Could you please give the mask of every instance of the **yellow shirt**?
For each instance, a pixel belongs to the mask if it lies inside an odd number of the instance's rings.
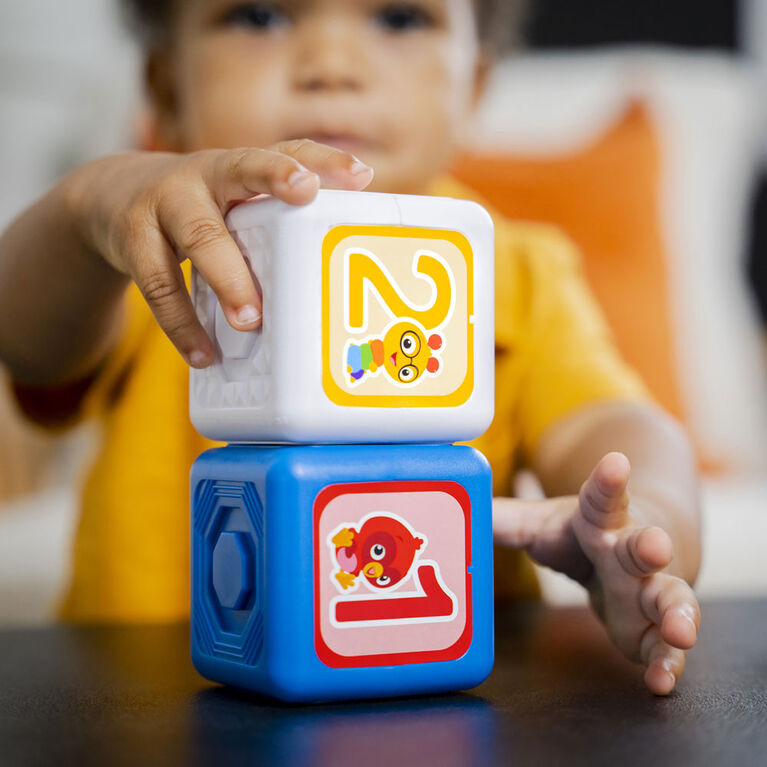
[[[81,416],[94,415],[103,423],[103,443],[83,489],[82,510],[74,546],[71,582],[59,613],[65,619],[86,621],[164,621],[185,618],[189,613],[190,591],[189,468],[196,457],[214,444],[195,432],[188,417],[188,368],[158,326],[135,286],[128,293],[128,322],[124,337],[91,386],[83,402]],[[510,495],[512,470],[517,460],[531,455],[544,431],[562,416],[592,401],[614,398],[644,398],[642,383],[619,359],[604,322],[585,285],[573,247],[561,233],[550,226],[513,223],[494,214],[496,230],[496,397],[494,422],[486,433],[472,443],[488,457],[493,470],[495,494]],[[536,593],[530,565],[514,552],[506,555],[503,570],[511,585],[504,590],[524,594]],[[435,183],[432,194],[477,199],[475,194],[448,178]]]

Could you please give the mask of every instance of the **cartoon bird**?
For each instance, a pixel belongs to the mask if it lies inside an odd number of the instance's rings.
[[[377,515],[367,519],[358,531],[346,526],[333,537],[332,542],[336,549],[335,553],[337,562],[341,569],[335,576],[340,585],[345,589],[354,585],[357,576],[362,575],[373,588],[388,588],[399,582],[408,574],[416,554],[425,541],[421,538],[413,536],[405,525],[390,516]]]
[[[440,369],[440,360],[431,353],[440,349],[443,343],[441,335],[435,333],[430,335],[428,341],[423,330],[411,320],[396,322],[386,333],[383,339],[374,338],[366,343],[350,345],[347,352],[347,370],[353,383],[360,380],[366,372],[375,373],[382,364],[385,372],[393,380],[401,383],[410,384],[418,380],[425,371],[435,375]]]

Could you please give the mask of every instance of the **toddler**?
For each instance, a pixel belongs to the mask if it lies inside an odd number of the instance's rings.
[[[103,424],[103,444],[84,487],[71,582],[60,612],[65,619],[84,621],[144,621],[183,619],[189,612],[188,469],[195,457],[212,444],[193,431],[188,418],[188,368],[211,365],[215,351],[193,312],[187,288],[191,263],[215,290],[231,327],[247,333],[261,324],[261,298],[222,218],[235,202],[266,192],[296,206],[310,203],[320,187],[475,197],[444,174],[483,92],[497,31],[507,28],[510,3],[503,0],[280,0],[276,2],[132,0],[146,35],[146,76],[152,109],[146,150],[106,157],[74,170],[14,221],[0,239],[0,357],[10,372],[17,401],[30,418],[54,428],[91,416]],[[696,641],[700,610],[691,588],[701,553],[693,455],[680,427],[651,403],[639,381],[621,362],[578,270],[576,253],[561,234],[548,226],[512,223],[496,216],[496,399],[494,424],[475,444],[490,459],[494,474],[494,529],[497,542],[510,548],[496,562],[498,594],[531,593],[531,574],[519,550],[581,582],[617,648],[644,666],[646,686],[658,695],[670,693],[683,670],[685,653]],[[549,498],[537,502],[510,498],[512,470],[523,463],[533,468]]]

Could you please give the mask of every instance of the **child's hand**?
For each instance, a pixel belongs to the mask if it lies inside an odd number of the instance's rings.
[[[666,532],[658,527],[642,527],[633,520],[626,487],[630,469],[628,461],[622,453],[610,453],[602,459],[582,487],[578,496],[532,501],[498,498],[494,500],[493,523],[495,540],[501,544],[526,549],[537,562],[567,574],[588,588],[592,605],[604,623],[613,642],[630,659],[646,666],[645,683],[652,692],[663,695],[670,693],[684,668],[686,650],[694,646],[700,621],[699,605],[691,588],[683,579],[661,571],[672,561],[672,543]]]
[[[253,330],[261,322],[261,298],[240,252],[227,230],[222,217],[234,203],[264,192],[296,205],[310,203],[321,186],[361,191],[373,178],[373,170],[344,151],[307,140],[285,141],[266,149],[207,150],[188,154],[141,152],[104,158],[81,168],[72,175],[70,197],[84,244],[119,272],[134,279],[163,330],[191,366],[204,367],[214,360],[214,348],[193,310],[179,264],[188,257],[216,293],[231,327],[240,330]]]

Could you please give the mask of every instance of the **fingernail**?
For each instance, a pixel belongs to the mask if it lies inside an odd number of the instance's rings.
[[[695,614],[693,608],[689,605],[683,605],[676,609],[680,615],[685,618],[691,623],[693,627],[697,629],[695,622]]]
[[[245,305],[237,312],[236,321],[238,324],[245,325],[251,324],[261,318],[261,314],[255,306],[251,305]]]
[[[211,361],[208,354],[200,350],[193,350],[189,356],[189,361],[192,366],[196,368],[203,368],[208,366]]]
[[[305,170],[297,170],[290,175],[287,180],[287,186],[294,187],[304,182],[317,174],[315,174]]]
[[[355,158],[355,162],[349,167],[349,172],[353,175],[358,175],[364,172],[373,172],[373,169],[369,166]]]
[[[672,664],[669,659],[665,659],[661,661],[661,667],[668,673],[671,678],[673,683],[676,683],[676,676],[672,668]]]

